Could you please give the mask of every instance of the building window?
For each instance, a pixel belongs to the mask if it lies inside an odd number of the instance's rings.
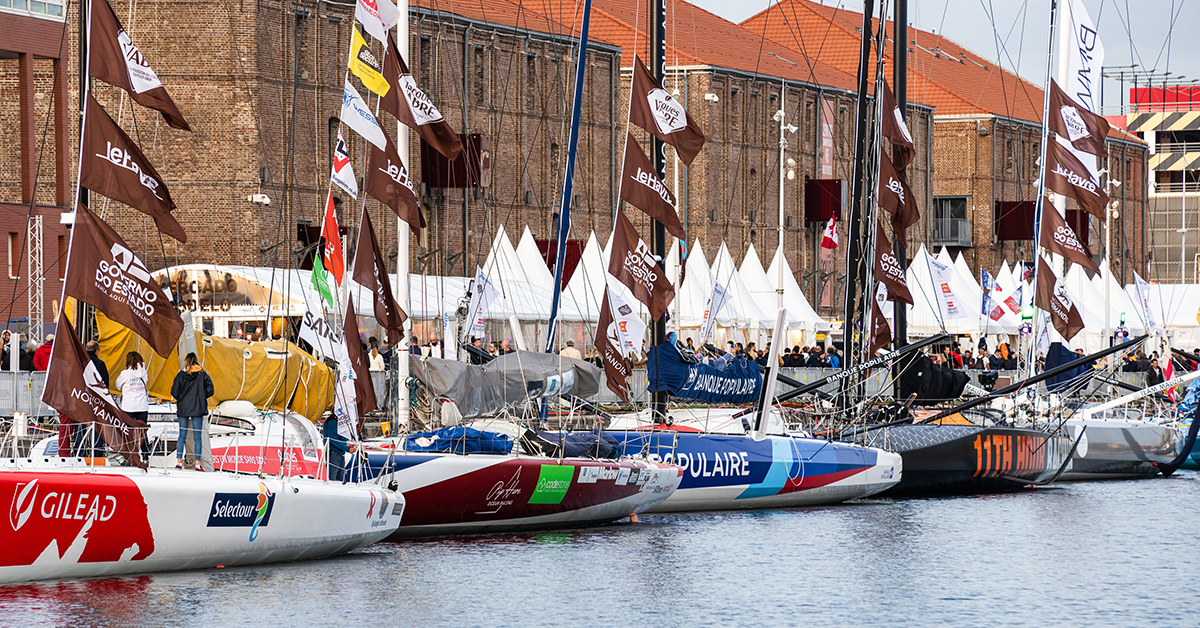
[[[967,217],[967,197],[938,197],[934,199],[933,210],[933,218],[936,220],[943,220],[954,219],[965,220]]]
[[[17,12],[25,12],[42,16],[46,16],[62,18],[64,15],[64,0],[0,0],[0,9],[5,9]]]
[[[485,46],[476,44],[474,48],[474,99],[477,106],[486,106],[486,61],[485,57],[486,53]]]
[[[420,36],[420,57],[418,60],[420,79],[420,87],[428,96],[431,92],[430,71],[430,66],[434,64],[431,54],[431,38],[427,35]]]
[[[20,266],[21,248],[20,234],[15,232],[8,232],[8,275],[9,279],[18,279]]]
[[[525,107],[530,110],[536,109],[537,77],[537,55],[533,53],[527,53],[526,62],[526,72]]]

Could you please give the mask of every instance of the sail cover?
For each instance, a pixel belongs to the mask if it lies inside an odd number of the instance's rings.
[[[454,401],[464,418],[485,416],[532,399],[568,394],[583,397],[592,396],[599,392],[602,370],[589,362],[538,352],[519,351],[499,357],[484,365],[478,366],[445,359],[412,357],[412,372],[435,396],[448,398]]]
[[[756,401],[762,388],[763,379],[757,364],[747,360],[737,359],[724,363],[720,361],[715,365],[685,362],[676,347],[671,343],[663,343],[650,349],[647,367],[649,386],[648,390],[652,392],[668,392],[679,398],[721,403],[746,403]]]

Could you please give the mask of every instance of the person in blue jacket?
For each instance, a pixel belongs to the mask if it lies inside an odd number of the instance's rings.
[[[345,453],[352,452],[356,449],[353,444],[348,443],[347,439],[338,432],[336,414],[332,414],[323,422],[322,435],[328,442],[327,467],[328,481],[345,482]]]

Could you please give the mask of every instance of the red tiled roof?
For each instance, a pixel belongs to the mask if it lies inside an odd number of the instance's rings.
[[[497,25],[568,37],[578,37],[578,30],[570,24],[574,22],[573,17],[569,15],[565,22],[556,11],[551,13],[543,0],[517,3],[511,0],[410,0],[410,6],[453,14],[469,19]],[[589,36],[590,40],[615,46],[614,40],[599,35],[595,32],[594,23]]]

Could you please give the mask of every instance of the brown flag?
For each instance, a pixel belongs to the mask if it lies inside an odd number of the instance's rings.
[[[398,154],[395,145],[385,131],[386,143],[386,153],[371,144],[364,188],[366,192],[379,201],[390,207],[397,216],[409,224],[413,232],[419,236],[426,225],[423,214],[420,209],[413,182]]]
[[[184,325],[178,312],[152,277],[144,264],[110,226],[81,204],[77,208],[71,252],[65,287],[66,294],[94,306],[112,320],[132,330],[145,339],[159,355],[166,357],[177,344]]]
[[[620,189],[620,197],[642,210],[648,215],[664,225],[667,231],[680,240],[686,240],[686,234],[678,216],[675,197],[656,174],[653,166],[632,134],[627,134],[627,140],[623,162],[624,163]]]
[[[385,56],[383,75],[391,87],[381,99],[380,106],[394,115],[398,121],[417,131],[422,139],[449,160],[454,161],[462,150],[461,140],[428,96],[418,86],[398,50],[393,35],[388,34],[388,50]]]
[[[1041,246],[1053,253],[1059,254],[1073,262],[1080,264],[1098,273],[1099,269],[1098,265],[1092,260],[1090,251],[1079,239],[1074,231],[1063,216],[1051,202],[1047,201],[1043,204],[1040,242]]]
[[[639,58],[635,56],[629,114],[629,121],[674,147],[685,164],[690,165],[703,146],[705,137],[698,124],[690,117],[682,103],[674,99],[650,73]]]
[[[1070,142],[1075,149],[1102,157],[1107,155],[1106,140],[1110,127],[1108,121],[1092,112],[1069,97],[1052,78],[1049,99],[1049,127],[1054,133]]]
[[[904,177],[897,172],[888,156],[881,152],[879,164],[878,205],[892,216],[891,222],[898,241],[907,247],[906,229],[918,221],[919,215],[913,195]]]
[[[882,224],[878,224],[876,231],[875,256],[873,271],[873,277],[887,287],[889,300],[902,302],[912,305],[913,299],[906,283],[906,277],[887,237]]]
[[[882,98],[882,134],[889,140],[897,157],[896,170],[903,171],[916,155],[913,140],[905,122],[903,113],[896,102],[892,91],[885,81],[883,85]]]
[[[89,49],[89,75],[125,90],[135,102],[160,112],[170,127],[190,131],[190,127],[144,56],[125,31],[106,0],[99,0],[91,3],[92,8]]]
[[[356,398],[356,407],[358,412],[360,423],[368,412],[377,409],[375,391],[370,377],[369,362],[363,347],[352,298],[347,300],[347,310],[343,327],[343,334],[348,358],[351,364],[354,374],[354,383]],[[401,356],[402,360],[408,356]]]
[[[892,342],[892,332],[889,324],[880,307],[878,298],[873,299],[871,322],[871,334],[868,349],[868,356],[873,356],[878,350],[887,346]]]
[[[608,289],[606,285],[595,339],[595,345],[600,354],[604,368],[607,387],[619,396],[624,403],[629,403],[629,395],[627,385],[627,379],[630,373],[630,367],[620,348],[621,340],[611,310]]]
[[[87,101],[80,185],[92,191],[125,204],[152,217],[160,231],[182,242],[187,242],[186,232],[171,213],[176,206],[161,176],[133,141],[108,115],[89,92]]]
[[[1056,330],[1069,342],[1084,326],[1081,316],[1072,299],[1068,293],[1065,285],[1054,273],[1041,256],[1038,257],[1036,296],[1035,306],[1047,311]]]
[[[352,277],[356,282],[372,291],[375,317],[381,326],[389,332],[389,340],[396,341],[403,338],[403,324],[408,318],[406,313],[399,307],[394,298],[386,264],[382,255],[369,215],[364,207],[362,217],[354,261],[354,271]]]
[[[50,362],[42,398],[45,403],[75,422],[93,425],[106,445],[123,456],[133,465],[145,469],[147,464],[141,459],[140,451],[148,426],[145,422],[132,419],[115,404],[96,367],[91,361],[64,312],[59,315],[56,340],[53,344]]]
[[[675,295],[675,289],[667,278],[663,269],[656,262],[651,252],[623,211],[618,210],[608,270],[611,274],[629,288],[635,297],[649,308],[652,320],[660,320]]]
[[[1086,166],[1060,142],[1056,140],[1047,140],[1046,188],[1076,200],[1080,208],[1099,218],[1104,219],[1109,196],[1092,176]]]

